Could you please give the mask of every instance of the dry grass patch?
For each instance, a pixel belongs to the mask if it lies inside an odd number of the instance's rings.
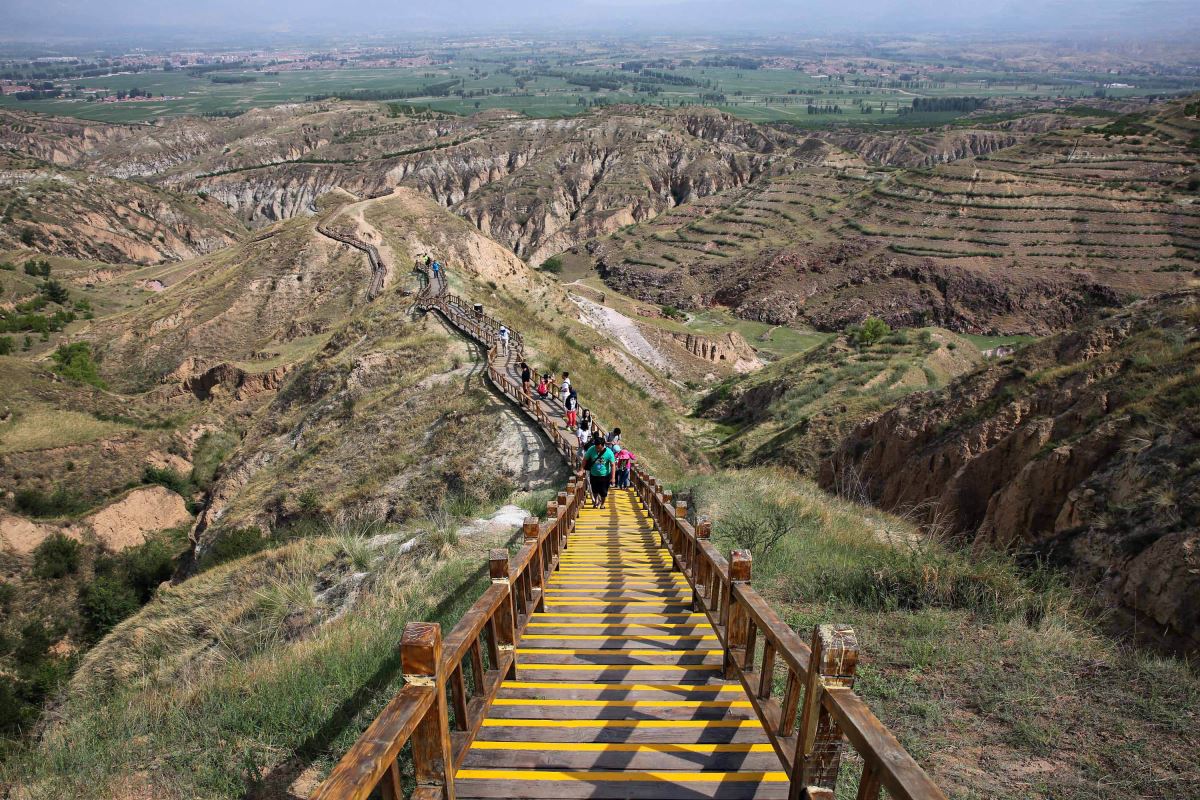
[[[80,444],[105,438],[130,429],[128,425],[99,419],[89,414],[77,411],[61,409],[39,409],[14,413],[12,421],[0,426],[0,454],[21,452]]]

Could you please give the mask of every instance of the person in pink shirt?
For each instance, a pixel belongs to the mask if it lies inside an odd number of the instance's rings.
[[[628,489],[630,486],[630,480],[632,465],[636,460],[635,456],[627,449],[623,445],[617,444],[618,451],[616,454],[616,486],[620,489]]]

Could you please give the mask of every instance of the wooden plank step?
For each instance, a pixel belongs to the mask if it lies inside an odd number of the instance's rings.
[[[526,742],[635,743],[714,744],[725,743],[770,743],[766,734],[758,720],[674,721],[646,720],[498,720],[489,718],[483,721],[477,737],[477,741]]]
[[[544,606],[548,612],[559,614],[577,612],[601,613],[648,612],[665,613],[690,611],[690,606],[687,602],[666,603],[644,602],[623,602],[611,603],[607,601],[592,601],[588,602],[564,599],[546,601]]]
[[[495,700],[487,715],[492,719],[558,719],[581,720],[701,720],[750,719],[756,716],[749,700],[681,701],[605,701],[522,699]]]
[[[787,797],[789,784],[783,771],[590,771],[464,769],[457,771],[455,778],[456,793],[459,797],[502,798],[527,798],[531,800],[589,798],[596,800],[627,800],[633,798],[680,800],[684,798],[709,798],[713,800],[782,800]]]
[[[718,648],[674,650],[647,648],[621,648],[617,649],[587,648],[564,649],[536,647],[517,647],[518,664],[525,666],[544,664],[631,665],[689,665],[721,663],[723,651]]]
[[[563,682],[552,681],[538,682],[505,681],[501,687],[498,697],[598,700],[609,699],[660,699],[664,700],[681,699],[745,699],[740,684],[725,682],[713,682],[706,684],[640,683]]]
[[[719,640],[714,633],[681,635],[662,634],[609,636],[601,635],[565,636],[561,634],[527,634],[521,640],[523,644],[533,647],[546,647],[580,649],[586,648],[603,649],[626,649],[632,647],[647,649],[679,650],[695,646],[719,647]]]
[[[517,678],[521,680],[607,681],[626,682],[660,681],[677,683],[706,682],[712,678],[720,675],[723,667],[721,663],[699,664],[598,664],[578,663],[566,664],[532,663],[524,660],[518,665]]]
[[[624,769],[635,770],[777,770],[781,765],[770,744],[738,743],[734,744],[614,743],[538,742],[478,742],[473,743],[462,765],[463,769],[494,768],[517,769],[600,770]]]
[[[630,624],[608,623],[575,623],[543,622],[538,620],[541,615],[535,615],[527,627],[527,634],[543,634],[569,636],[575,635],[600,636],[672,635],[714,634],[712,625],[696,623]]]

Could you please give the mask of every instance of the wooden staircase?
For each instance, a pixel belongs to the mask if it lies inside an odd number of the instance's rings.
[[[524,524],[520,551],[492,550],[488,566],[492,583],[443,642],[438,624],[411,621],[399,640],[405,684],[311,796],[311,800],[503,798],[630,800],[684,800],[692,798],[834,800],[847,744],[861,760],[852,794],[858,800],[877,800],[882,791],[896,800],[946,800],[941,791],[852,689],[859,647],[849,626],[817,625],[808,643],[780,619],[751,585],[751,557],[747,551],[716,552],[708,519],[690,524],[686,509],[661,482],[639,469],[632,476],[632,489],[611,491],[608,509],[588,508],[581,472],[548,504],[544,520],[529,517]],[[500,322],[447,291],[445,276],[427,274],[428,282],[417,302],[487,348],[487,376],[495,387],[530,416],[574,469],[580,465],[576,444],[554,404],[525,394],[514,369],[525,343],[514,329],[507,351],[496,346]]]
[[[603,798],[658,797],[786,798],[789,781],[741,684],[723,679],[723,650],[705,615],[693,611],[687,579],[674,570],[672,558],[634,492],[614,489],[606,510],[583,509],[554,577],[546,583],[542,610],[532,615],[517,651],[517,680],[505,681],[454,779],[458,798]]]

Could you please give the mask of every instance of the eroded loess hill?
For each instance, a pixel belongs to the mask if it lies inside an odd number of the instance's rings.
[[[191,258],[229,246],[245,234],[245,228],[220,202],[200,196],[189,195],[94,173],[52,167],[25,157],[0,154],[0,250],[24,250],[44,254],[116,264],[152,264]]]
[[[981,362],[979,351],[969,340],[942,329],[901,330],[871,344],[853,343],[842,334],[806,352],[775,362],[751,376],[727,380],[699,401],[698,413],[730,429],[716,451],[724,464],[742,466],[771,463],[787,465],[806,475],[816,475],[823,461],[835,451],[846,433],[858,424],[887,410],[906,394],[939,388]]]
[[[962,534],[979,546],[1046,555],[1090,585],[1099,586],[1112,601],[1143,623],[1142,630],[1187,650],[1200,646],[1200,564],[1197,560],[1200,475],[1200,294],[1192,290],[1153,298],[1081,328],[1032,345],[961,378],[939,392],[916,394],[851,433],[820,473],[823,486],[861,485],[868,499],[886,509],[910,510],[953,534]]]
[[[1042,333],[1065,328],[1097,307],[1118,305],[1124,298],[1194,285],[1200,250],[1200,214],[1195,207],[1197,104],[1179,101],[1131,122],[1121,118],[1102,127],[1059,129],[1021,139],[1011,148],[926,169],[879,171],[851,167],[809,165],[768,174],[739,189],[715,194],[589,245],[588,249],[607,282],[640,298],[692,308],[716,304],[730,307],[740,316],[783,324],[804,323],[831,330],[876,314],[895,326],[933,324],[967,332]]]

